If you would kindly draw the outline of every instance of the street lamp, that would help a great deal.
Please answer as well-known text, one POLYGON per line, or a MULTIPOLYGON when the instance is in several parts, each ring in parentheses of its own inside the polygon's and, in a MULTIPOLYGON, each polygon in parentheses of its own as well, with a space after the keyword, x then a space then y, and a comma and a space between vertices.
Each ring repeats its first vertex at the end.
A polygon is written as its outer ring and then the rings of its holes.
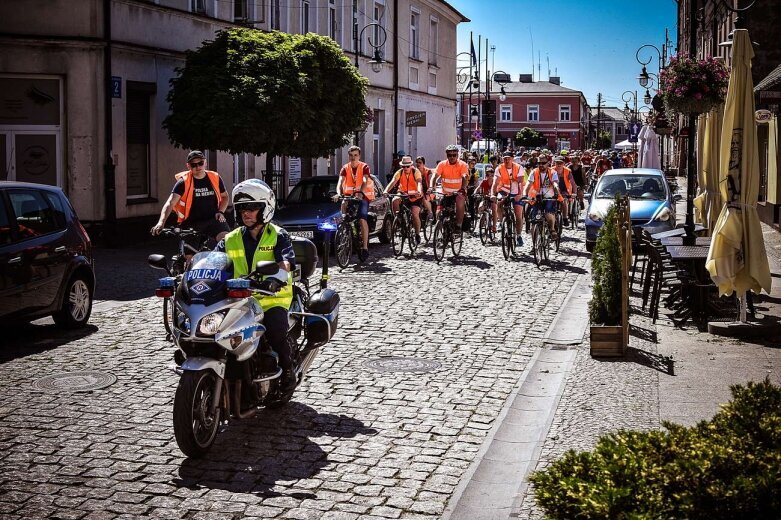
MULTIPOLYGON (((622 93, 622 98, 625 102, 624 115, 628 123, 636 122, 637 118, 637 112, 638 100, 636 91, 626 91, 622 93), (630 109, 628 102, 633 99, 634 110, 630 109)), ((633 144, 633 151, 637 148, 634 142, 633 144)))
MULTIPOLYGON (((370 37, 366 39, 373 50, 372 57, 369 61, 373 72, 378 73, 382 71, 384 61, 380 49, 385 43, 387 38, 387 34, 383 26, 378 23, 374 22, 366 25, 360 31, 357 31, 357 23, 354 27, 354 37, 355 57, 354 66, 359 70, 359 54, 362 54, 360 47, 364 32, 371 27, 375 29, 375 41, 370 37)), ((356 129, 354 136, 354 144, 359 146, 359 131, 356 129)))
POLYGON ((504 86, 501 86, 499 99, 503 102, 506 101, 507 98, 506 93, 504 86))

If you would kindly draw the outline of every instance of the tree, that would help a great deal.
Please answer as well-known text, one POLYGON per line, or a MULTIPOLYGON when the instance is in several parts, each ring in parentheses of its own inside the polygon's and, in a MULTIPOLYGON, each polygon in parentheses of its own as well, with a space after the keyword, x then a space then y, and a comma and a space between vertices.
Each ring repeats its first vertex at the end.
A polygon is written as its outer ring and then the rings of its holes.
POLYGON ((515 139, 516 144, 520 146, 529 147, 543 146, 548 143, 544 135, 532 128, 528 127, 524 127, 516 134, 515 139))
POLYGON ((267 154, 267 171, 271 170, 271 161, 275 155, 306 157, 326 156, 334 149, 347 144, 351 133, 365 126, 372 113, 364 101, 369 81, 351 64, 349 59, 332 39, 314 34, 294 35, 275 31, 268 33, 241 27, 218 32, 214 40, 205 42, 198 50, 187 52, 185 66, 178 69, 167 98, 171 112, 162 122, 175 146, 226 151, 232 153, 267 154))
POLYGON ((612 144, 612 137, 610 132, 606 130, 600 131, 596 141, 596 149, 607 149, 611 148, 612 144))

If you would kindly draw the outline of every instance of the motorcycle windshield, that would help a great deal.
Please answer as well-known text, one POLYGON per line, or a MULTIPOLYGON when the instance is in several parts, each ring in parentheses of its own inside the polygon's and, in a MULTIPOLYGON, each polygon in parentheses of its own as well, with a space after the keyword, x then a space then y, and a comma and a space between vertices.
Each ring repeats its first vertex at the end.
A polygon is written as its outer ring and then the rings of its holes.
POLYGON ((193 257, 191 268, 184 273, 184 286, 188 303, 209 305, 226 297, 226 281, 232 277, 233 265, 226 253, 212 251, 210 252, 200 252, 193 257))

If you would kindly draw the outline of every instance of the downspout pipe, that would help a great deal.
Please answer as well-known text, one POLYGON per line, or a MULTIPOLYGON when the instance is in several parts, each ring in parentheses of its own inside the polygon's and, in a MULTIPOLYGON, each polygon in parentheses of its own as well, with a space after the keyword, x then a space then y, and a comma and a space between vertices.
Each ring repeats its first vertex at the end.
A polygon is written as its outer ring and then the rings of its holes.
MULTIPOLYGON (((103 65, 105 85, 104 90, 104 122, 105 144, 104 182, 105 216, 104 224, 112 225, 116 220, 116 199, 115 176, 115 167, 112 156, 113 146, 112 134, 113 130, 112 103, 112 82, 111 7, 111 0, 103 0, 104 61, 103 65)), ((108 231, 105 236, 113 236, 108 231)))
POLYGON ((398 117, 399 91, 399 70, 400 66, 399 51, 399 39, 398 35, 399 25, 399 1, 394 2, 394 19, 393 42, 394 47, 393 56, 394 62, 393 85, 393 152, 394 156, 399 149, 398 144, 398 126, 399 122, 398 117))

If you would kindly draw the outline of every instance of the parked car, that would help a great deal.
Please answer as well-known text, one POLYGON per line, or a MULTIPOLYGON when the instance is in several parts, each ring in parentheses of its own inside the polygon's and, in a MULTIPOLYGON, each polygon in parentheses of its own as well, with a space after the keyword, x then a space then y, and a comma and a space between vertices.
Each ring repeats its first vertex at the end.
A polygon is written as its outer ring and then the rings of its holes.
POLYGON ((675 204, 682 196, 673 194, 662 171, 657 169, 635 168, 610 169, 601 176, 590 196, 585 218, 586 240, 586 250, 592 253, 599 229, 616 195, 628 195, 630 199, 630 216, 633 227, 641 227, 647 229, 652 233, 666 231, 676 227, 675 204))
MULTIPOLYGON (((324 242, 324 232, 319 229, 319 225, 324 222, 336 223, 341 216, 340 203, 332 201, 332 197, 336 194, 337 176, 319 176, 301 180, 291 191, 284 203, 276 210, 273 221, 287 230, 291 235, 305 237, 320 245, 324 242)), ((389 243, 391 238, 392 210, 388 196, 382 194, 383 184, 372 174, 375 185, 375 199, 370 202, 368 223, 371 237, 377 237, 381 243, 389 243)))
POLYGON ((86 325, 91 313, 95 286, 94 265, 91 242, 69 201, 60 189, 52 186, 8 181, 1 181, 0 186, 0 321, 29 321, 51 314, 57 325, 68 328, 77 328, 86 325))

